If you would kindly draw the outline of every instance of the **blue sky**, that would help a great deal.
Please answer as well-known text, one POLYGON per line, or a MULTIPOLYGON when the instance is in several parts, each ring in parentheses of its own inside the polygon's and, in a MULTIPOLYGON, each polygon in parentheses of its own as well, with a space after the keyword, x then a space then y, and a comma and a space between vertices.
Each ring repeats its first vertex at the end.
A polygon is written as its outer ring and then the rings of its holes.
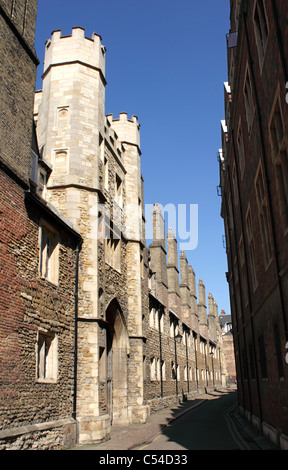
MULTIPOLYGON (((163 206, 186 204, 188 217, 190 204, 198 204, 198 243, 196 249, 185 251, 188 261, 194 268, 197 280, 203 279, 206 287, 206 296, 211 291, 220 309, 230 313, 228 286, 225 275, 227 268, 226 254, 222 242, 224 231, 223 222, 220 216, 220 200, 216 190, 219 180, 217 152, 221 145, 220 122, 224 117, 223 84, 227 77, 226 42, 225 36, 229 29, 229 0, 208 0, 201 2, 194 0, 111 0, 107 1, 87 0, 78 1, 74 0, 38 0, 38 11, 35 46, 40 63, 38 70, 36 88, 40 89, 44 55, 44 44, 54 30, 61 29, 64 35, 71 35, 72 27, 81 26, 89 38, 94 32, 100 35, 106 48, 106 114, 112 113, 116 118, 120 112, 127 112, 128 116, 136 115, 141 125, 142 172, 144 179, 144 191, 145 205, 157 202, 163 206)), ((187 231, 191 229, 188 218, 187 231)))

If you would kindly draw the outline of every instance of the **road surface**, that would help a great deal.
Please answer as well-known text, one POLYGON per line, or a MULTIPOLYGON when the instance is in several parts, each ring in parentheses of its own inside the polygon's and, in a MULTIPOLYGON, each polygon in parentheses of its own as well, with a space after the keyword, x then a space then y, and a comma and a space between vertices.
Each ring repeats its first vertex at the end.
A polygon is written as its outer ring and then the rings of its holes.
POLYGON ((227 414, 237 404, 237 392, 229 392, 231 393, 217 395, 211 394, 205 403, 187 413, 164 428, 162 432, 153 438, 152 442, 138 447, 134 450, 144 450, 146 451, 155 450, 241 450, 241 443, 238 439, 237 434, 233 432, 233 428, 227 414))

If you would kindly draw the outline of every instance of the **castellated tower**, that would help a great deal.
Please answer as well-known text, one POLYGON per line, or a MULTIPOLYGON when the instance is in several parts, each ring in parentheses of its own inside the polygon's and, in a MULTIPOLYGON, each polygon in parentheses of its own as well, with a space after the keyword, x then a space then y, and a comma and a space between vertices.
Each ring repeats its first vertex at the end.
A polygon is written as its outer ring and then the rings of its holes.
POLYGON ((181 311, 181 299, 180 294, 179 275, 178 260, 177 241, 173 229, 169 228, 167 236, 167 246, 168 258, 167 271, 168 281, 169 301, 169 305, 179 316, 181 311))
POLYGON ((186 255, 184 251, 181 251, 180 258, 181 283, 180 285, 182 312, 183 321, 191 327, 191 318, 190 297, 190 291, 188 273, 188 263, 186 255))
POLYGON ((147 273, 144 265, 145 261, 144 250, 146 241, 145 232, 144 205, 143 182, 141 171, 140 125, 136 116, 129 120, 126 112, 119 113, 119 118, 114 118, 111 114, 106 117, 121 144, 123 149, 122 160, 125 170, 124 186, 125 190, 125 201, 122 230, 126 243, 126 259, 127 277, 126 281, 127 293, 128 326, 130 346, 130 375, 135 378, 134 390, 138 389, 138 393, 134 394, 134 402, 129 411, 129 420, 133 422, 132 414, 140 421, 144 419, 145 409, 141 408, 143 404, 142 398, 144 394, 143 367, 143 349, 144 345, 143 326, 143 312, 148 310, 148 284, 147 273))
POLYGON ((167 305, 168 299, 168 285, 167 268, 167 264, 166 255, 167 257, 165 238, 165 221, 160 207, 158 203, 154 203, 152 215, 153 237, 153 242, 149 246, 150 251, 151 261, 150 265, 152 270, 156 275, 155 279, 157 296, 161 302, 165 305, 167 305))
MULTIPOLYGON (((63 37, 60 30, 53 32, 51 40, 47 40, 45 55, 42 91, 36 94, 36 111, 38 115, 37 132, 39 146, 46 161, 52 165, 53 172, 48 185, 50 190, 62 187, 81 186, 91 191, 99 188, 98 164, 99 144, 99 132, 104 126, 105 78, 105 49, 101 44, 101 38, 96 34, 90 39, 84 37, 84 30, 80 28, 74 28, 71 36, 63 37)), ((66 210, 71 220, 71 211, 74 203, 72 194, 67 191, 66 210)), ((75 225, 79 225, 79 213, 74 212, 73 221, 75 225)), ((53 200, 58 196, 54 195, 53 200)))
POLYGON ((202 279, 200 279, 198 285, 198 291, 199 299, 197 307, 198 311, 199 323, 199 328, 200 334, 201 334, 206 338, 208 338, 208 325, 207 310, 206 299, 205 286, 202 279))
POLYGON ((214 341, 215 343, 217 340, 217 327, 216 320, 218 317, 218 311, 216 302, 213 297, 212 293, 209 293, 208 300, 209 311, 208 315, 208 319, 209 335, 210 339, 214 341))
POLYGON ((89 442, 108 438, 112 423, 142 422, 146 420, 146 408, 143 404, 143 359, 142 310, 145 306, 143 250, 145 237, 143 211, 143 184, 140 165, 140 126, 135 116, 129 121, 125 113, 121 113, 118 120, 105 115, 105 60, 106 50, 97 34, 87 39, 82 28, 75 27, 70 36, 63 36, 61 31, 54 31, 51 38, 46 43, 42 91, 37 92, 35 98, 35 119, 37 123, 37 135, 42 157, 53 169, 46 186, 45 198, 65 216, 81 234, 84 243, 80 254, 79 280, 77 404, 80 442, 89 442))
POLYGON ((196 282, 196 278, 195 273, 193 267, 189 264, 188 271, 188 275, 190 291, 190 295, 191 317, 191 322, 192 328, 195 332, 199 333, 199 322, 197 308, 197 301, 196 282))

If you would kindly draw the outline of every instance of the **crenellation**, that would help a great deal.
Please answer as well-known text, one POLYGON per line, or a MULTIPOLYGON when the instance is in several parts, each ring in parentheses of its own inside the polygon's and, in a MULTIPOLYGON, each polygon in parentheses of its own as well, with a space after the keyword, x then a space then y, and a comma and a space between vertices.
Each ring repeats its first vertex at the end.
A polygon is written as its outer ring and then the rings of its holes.
POLYGON ((119 114, 119 118, 113 119, 113 115, 109 115, 111 119, 110 121, 111 125, 117 133, 121 141, 130 144, 136 145, 140 150, 140 124, 138 120, 137 116, 133 115, 131 121, 128 117, 126 112, 122 112, 119 114))
POLYGON ((51 37, 45 44, 46 47, 44 65, 44 73, 54 64, 58 65, 77 61, 82 62, 88 66, 98 68, 103 75, 103 80, 105 76, 105 62, 106 48, 101 44, 102 38, 94 32, 91 38, 87 38, 85 35, 85 29, 78 27, 73 27, 71 35, 63 36, 62 34, 62 30, 56 30, 52 32, 51 37), (65 54, 63 54, 63 50, 65 50, 65 54))

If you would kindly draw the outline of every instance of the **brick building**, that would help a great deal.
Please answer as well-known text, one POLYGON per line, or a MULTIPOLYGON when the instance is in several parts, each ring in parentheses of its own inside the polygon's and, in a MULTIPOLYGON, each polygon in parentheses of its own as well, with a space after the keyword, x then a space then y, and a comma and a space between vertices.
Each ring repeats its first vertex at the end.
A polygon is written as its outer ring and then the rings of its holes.
POLYGON ((0 431, 0 449, 35 448, 39 449, 62 448, 75 441, 75 427, 73 417, 74 360, 75 330, 74 313, 75 309, 74 290, 76 275, 76 247, 80 239, 78 233, 43 198, 42 173, 48 176, 52 169, 39 157, 36 135, 33 123, 33 109, 37 60, 33 44, 37 1, 30 2, 25 11, 23 2, 1 1, 0 9, 1 33, 1 109, 0 126, 1 130, 0 167, 0 260, 0 310, 1 314, 0 333, 0 412, 1 416, 0 431), (31 438, 32 431, 36 433, 38 442, 31 438))
POLYGON ((105 114, 105 62, 106 50, 97 34, 87 39, 82 28, 73 28, 71 36, 63 36, 61 31, 54 31, 46 44, 42 91, 34 91, 37 62, 33 44, 37 1, 31 2, 1 1, 1 59, 3 110, 0 119, 1 132, 0 155, 0 212, 1 236, 0 299, 1 320, 0 331, 0 381, 0 449, 62 449, 79 442, 94 442, 109 438, 112 424, 144 423, 150 412, 223 384, 225 371, 217 304, 209 293, 207 306, 204 282, 199 280, 197 301, 195 274, 182 251, 178 268, 177 242, 173 232, 169 229, 166 248, 163 215, 156 204, 153 213, 154 236, 152 245, 146 248, 143 188, 141 169, 140 126, 137 117, 121 113, 118 118, 105 114))
POLYGON ((225 119, 222 123, 222 148, 219 152, 220 174, 220 183, 222 198, 221 214, 224 220, 228 263, 228 274, 235 349, 240 410, 260 429, 283 448, 287 448, 288 420, 286 344, 288 339, 287 321, 288 289, 287 267, 288 260, 287 239, 288 189, 287 142, 288 120, 286 95, 288 51, 287 2, 266 0, 240 1, 231 1, 230 30, 227 36, 228 80, 224 85, 225 105, 225 119))
POLYGON ((77 362, 77 416, 80 442, 90 442, 106 438, 110 435, 111 423, 126 424, 133 422, 144 422, 147 418, 147 407, 144 402, 143 363, 144 340, 142 319, 148 300, 147 273, 144 268, 145 256, 145 236, 143 210, 143 183, 141 174, 140 127, 136 115, 129 119, 124 112, 115 120, 112 115, 105 116, 105 62, 106 50, 97 34, 93 34, 92 38, 86 38, 82 27, 73 28, 71 36, 63 36, 60 31, 54 31, 46 44, 42 90, 36 93, 34 114, 37 125, 37 136, 44 158, 54 167, 46 191, 46 199, 77 228, 83 239, 79 263, 78 355, 77 362))
POLYGON ((222 351, 225 356, 226 360, 227 383, 233 383, 237 380, 235 363, 234 346, 233 334, 232 321, 231 315, 227 315, 224 310, 220 312, 219 319, 220 325, 222 333, 222 351))
POLYGON ((197 295, 195 271, 188 264, 185 252, 180 252, 180 269, 178 263, 177 241, 173 229, 169 228, 167 236, 167 246, 165 240, 165 227, 163 215, 158 204, 154 204, 153 213, 153 241, 149 247, 149 314, 146 321, 147 342, 146 347, 146 359, 150 378, 146 376, 145 396, 151 410, 172 404, 176 401, 190 398, 206 390, 211 390, 225 382, 224 359, 222 355, 221 329, 218 317, 218 307, 211 293, 208 297, 209 309, 207 313, 205 287, 203 281, 199 279, 198 288, 198 300, 197 295))

